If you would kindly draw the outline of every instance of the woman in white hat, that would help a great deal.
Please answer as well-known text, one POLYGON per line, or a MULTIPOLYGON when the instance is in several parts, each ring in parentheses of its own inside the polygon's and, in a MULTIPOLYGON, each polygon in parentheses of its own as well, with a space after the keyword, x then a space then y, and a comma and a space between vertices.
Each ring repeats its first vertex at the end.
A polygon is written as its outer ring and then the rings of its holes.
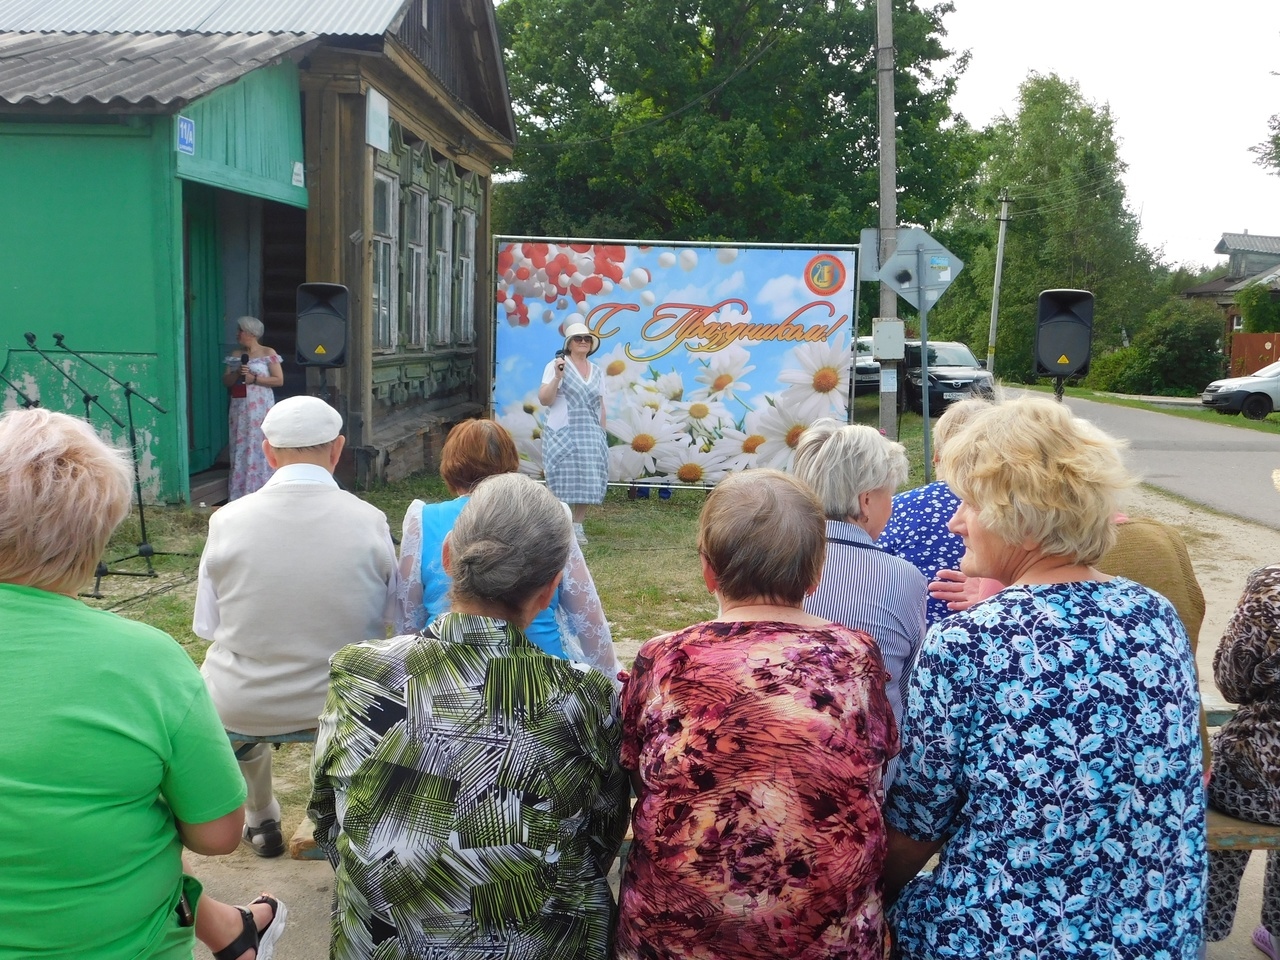
POLYGON ((574 323, 566 327, 563 355, 557 355, 545 368, 538 396, 540 403, 549 408, 543 435, 543 463, 548 486, 557 497, 569 505, 572 511, 574 531, 579 543, 587 543, 582 523, 588 505, 603 503, 607 483, 607 444, 605 433, 604 372, 587 359, 599 349, 600 339, 583 323, 574 323))

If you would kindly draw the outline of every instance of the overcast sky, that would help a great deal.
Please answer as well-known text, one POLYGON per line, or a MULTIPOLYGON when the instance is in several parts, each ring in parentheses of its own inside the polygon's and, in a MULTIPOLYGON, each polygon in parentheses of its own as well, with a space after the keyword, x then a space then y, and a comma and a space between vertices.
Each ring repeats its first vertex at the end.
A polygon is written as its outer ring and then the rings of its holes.
POLYGON ((950 47, 973 52, 970 66, 960 80, 953 106, 977 127, 1002 114, 1015 114, 1018 84, 1033 70, 1076 80, 1085 98, 1110 105, 1127 171, 1125 179, 1130 208, 1141 220, 1143 242, 1163 250, 1166 262, 1220 263, 1212 251, 1224 231, 1280 235, 1280 178, 1257 166, 1248 148, 1266 138, 1268 120, 1280 107, 1280 47, 1280 0, 1162 0, 955 0, 956 11, 944 19, 950 47))

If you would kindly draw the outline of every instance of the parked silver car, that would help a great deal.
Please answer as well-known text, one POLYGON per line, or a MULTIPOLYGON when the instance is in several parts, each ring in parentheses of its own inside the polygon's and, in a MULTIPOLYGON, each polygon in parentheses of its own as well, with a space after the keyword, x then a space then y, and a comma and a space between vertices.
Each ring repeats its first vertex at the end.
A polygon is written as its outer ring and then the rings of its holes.
POLYGON ((1214 381, 1205 388, 1201 396, 1202 404, 1221 413, 1242 413, 1247 419, 1262 420, 1280 406, 1280 362, 1275 362, 1247 376, 1228 378, 1214 381))

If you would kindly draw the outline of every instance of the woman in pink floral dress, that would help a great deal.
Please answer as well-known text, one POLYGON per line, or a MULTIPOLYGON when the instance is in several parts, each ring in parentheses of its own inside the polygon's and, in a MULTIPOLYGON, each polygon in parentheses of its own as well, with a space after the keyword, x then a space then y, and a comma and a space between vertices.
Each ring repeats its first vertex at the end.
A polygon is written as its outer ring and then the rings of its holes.
POLYGON ((242 351, 226 358, 227 367, 223 375, 223 382, 231 391, 229 415, 230 451, 229 499, 233 500, 259 489, 273 473, 263 453, 261 423, 275 401, 273 388, 283 386, 282 360, 272 348, 263 345, 258 341, 265 331, 261 320, 250 316, 243 316, 238 319, 237 339, 242 351))
POLYGON ((631 770, 638 797, 633 816, 634 841, 622 883, 617 947, 619 960, 674 958, 705 960, 884 958, 888 944, 879 884, 887 840, 881 814, 883 769, 899 748, 882 659, 873 638, 803 612, 802 600, 818 583, 824 558, 825 518, 814 493, 792 476, 763 468, 731 476, 712 491, 702 512, 698 544, 705 582, 721 604, 718 619, 655 638, 641 647, 623 693, 622 765, 631 770))

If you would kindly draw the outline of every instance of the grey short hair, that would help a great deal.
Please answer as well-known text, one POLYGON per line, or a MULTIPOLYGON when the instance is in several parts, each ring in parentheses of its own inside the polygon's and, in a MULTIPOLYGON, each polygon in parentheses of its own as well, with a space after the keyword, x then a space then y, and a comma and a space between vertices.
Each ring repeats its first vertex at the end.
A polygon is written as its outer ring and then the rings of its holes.
POLYGON ((261 320, 252 316, 246 315, 238 318, 237 323, 238 328, 243 331, 249 333, 256 338, 261 338, 266 330, 261 320))
POLYGON ((861 519, 859 497, 864 493, 884 489, 892 493, 907 480, 909 468, 904 446, 888 439, 870 426, 842 424, 830 417, 816 421, 803 432, 796 445, 793 472, 816 492, 828 520, 861 519))
POLYGON ((563 504, 541 484, 521 474, 501 474, 483 479, 475 487, 449 534, 450 554, 451 598, 493 606, 495 616, 508 618, 539 590, 547 586, 562 570, 570 552, 572 529, 569 515, 563 504))
POLYGON ((699 518, 698 549, 716 575, 719 595, 733 601, 757 600, 778 605, 801 607, 806 593, 819 582, 825 556, 826 526, 818 500, 809 486, 796 477, 774 469, 758 468, 729 475, 710 492, 699 518))

